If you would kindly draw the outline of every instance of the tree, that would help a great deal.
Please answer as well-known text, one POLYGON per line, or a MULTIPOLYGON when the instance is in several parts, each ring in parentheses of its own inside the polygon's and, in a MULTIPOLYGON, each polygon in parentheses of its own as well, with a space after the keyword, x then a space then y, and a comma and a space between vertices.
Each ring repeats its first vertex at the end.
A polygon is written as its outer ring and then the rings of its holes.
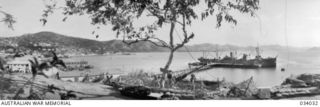
POLYGON ((6 12, 1 10, 1 6, 0 9, 0 17, 2 13, 3 17, 0 21, 1 22, 2 22, 8 26, 8 28, 14 29, 13 28, 13 24, 16 23, 16 22, 11 14, 10 14, 6 12))
MULTIPOLYGON (((31 59, 27 60, 30 62, 31 66, 32 78, 30 79, 21 87, 19 89, 15 94, 13 98, 14 99, 19 99, 19 95, 24 92, 22 90, 26 85, 30 84, 29 96, 26 98, 31 99, 35 99, 40 100, 38 96, 37 98, 37 93, 36 95, 33 91, 34 82, 36 78, 37 75, 42 75, 47 78, 49 78, 50 75, 46 75, 44 72, 55 67, 61 66, 65 68, 66 68, 66 66, 64 62, 60 59, 57 56, 55 52, 51 51, 51 52, 53 55, 53 57, 51 61, 47 61, 43 62, 40 63, 37 58, 34 57, 31 61, 31 59)), ((54 86, 50 86, 51 87, 50 89, 54 88, 52 87, 54 86)))
POLYGON ((62 13, 67 17, 63 18, 64 22, 68 16, 77 15, 83 15, 85 14, 90 15, 92 25, 112 25, 112 30, 117 33, 117 38, 122 38, 124 43, 129 45, 141 41, 147 41, 152 43, 157 46, 169 49, 170 51, 169 59, 164 67, 159 70, 163 72, 165 78, 169 71, 175 51, 187 44, 195 35, 192 31, 187 29, 186 27, 191 26, 193 21, 198 20, 199 14, 202 20, 206 19, 210 16, 215 16, 217 22, 216 27, 220 27, 223 21, 237 24, 237 20, 232 17, 229 13, 234 10, 244 14, 249 13, 252 17, 258 8, 259 0, 204 0, 200 2, 200 0, 65 0, 65 5, 61 7, 55 2, 46 5, 47 8, 44 11, 43 18, 39 20, 46 24, 47 22, 47 17, 54 12, 55 9, 62 9, 62 13), (169 41, 162 40, 155 33, 156 30, 167 27, 163 25, 170 25, 170 30, 168 35, 169 41), (138 27, 133 23, 146 17, 154 19, 152 23, 138 27), (175 39, 180 36, 174 34, 176 28, 179 28, 182 35, 181 42, 175 43, 175 39), (205 11, 199 12, 194 11, 200 7, 205 7, 205 11))
MULTIPOLYGON (((1 15, 1 14, 5 16, 0 20, 0 22, 2 22, 8 26, 8 28, 14 29, 13 28, 13 24, 16 23, 16 22, 11 14, 8 13, 2 10, 1 9, 1 5, 0 8, 0 17, 1 15)), ((4 65, 6 62, 1 56, 0 58, 0 70, 4 70, 4 65)))

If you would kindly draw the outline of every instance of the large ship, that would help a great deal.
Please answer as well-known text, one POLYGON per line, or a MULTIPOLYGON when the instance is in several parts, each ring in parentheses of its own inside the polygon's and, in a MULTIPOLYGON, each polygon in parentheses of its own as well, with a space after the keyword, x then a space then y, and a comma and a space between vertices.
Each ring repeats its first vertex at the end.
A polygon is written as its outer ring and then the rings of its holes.
POLYGON ((260 55, 260 50, 258 46, 256 49, 256 54, 255 58, 249 59, 248 58, 248 54, 243 54, 242 58, 239 58, 235 57, 234 52, 230 52, 230 55, 222 58, 218 57, 214 58, 210 58, 202 57, 198 58, 199 62, 191 63, 189 63, 189 66, 204 66, 217 67, 236 68, 274 68, 276 67, 276 63, 277 55, 276 57, 272 57, 264 58, 260 55))

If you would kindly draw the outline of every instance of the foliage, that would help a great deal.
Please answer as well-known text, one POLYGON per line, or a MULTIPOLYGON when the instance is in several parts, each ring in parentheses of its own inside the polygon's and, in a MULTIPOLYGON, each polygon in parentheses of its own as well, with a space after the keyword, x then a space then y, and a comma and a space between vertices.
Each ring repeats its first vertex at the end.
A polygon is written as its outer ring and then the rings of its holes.
MULTIPOLYGON (((63 18, 64 22, 68 16, 77 15, 82 15, 86 14, 90 15, 91 20, 91 24, 96 25, 112 25, 112 30, 117 31, 117 37, 122 34, 123 40, 148 41, 153 43, 158 46, 165 47, 172 49, 177 49, 181 47, 186 43, 192 38, 194 37, 194 33, 188 33, 186 27, 187 25, 191 26, 193 20, 197 20, 199 16, 195 10, 197 8, 200 6, 205 6, 206 10, 201 12, 201 21, 211 16, 215 15, 217 20, 217 27, 220 27, 223 21, 229 22, 237 24, 237 21, 229 14, 231 10, 236 10, 242 13, 250 13, 252 16, 254 11, 258 9, 259 0, 234 0, 230 1, 214 0, 205 0, 204 4, 198 0, 128 0, 65 0, 65 6, 58 7, 55 0, 50 4, 46 5, 46 10, 44 10, 43 18, 41 20, 45 25, 47 22, 47 17, 54 12, 55 9, 63 9, 63 14, 67 17, 63 18), (170 43, 164 41, 158 38, 154 33, 154 32, 166 24, 172 24, 170 28, 175 28, 175 24, 180 24, 183 32, 183 36, 184 38, 181 43, 174 45, 172 40, 170 40, 170 43), (150 23, 144 26, 138 27, 133 23, 146 17, 150 17, 154 19, 153 23, 150 23)), ((130 42, 131 44, 136 42, 130 42)))
POLYGON ((4 11, 0 10, 0 14, 4 15, 4 16, 1 20, 0 18, 0 22, 1 22, 5 23, 8 27, 9 28, 13 29, 13 24, 17 22, 15 21, 13 16, 10 14, 4 11))
POLYGON ((53 67, 57 67, 57 65, 62 65, 60 66, 66 67, 63 61, 61 60, 57 57, 55 52, 52 52, 53 56, 53 59, 49 62, 42 62, 40 63, 37 58, 34 57, 33 60, 28 59, 31 64, 31 66, 32 78, 27 81, 22 87, 20 87, 16 94, 15 93, 14 99, 19 99, 19 95, 24 92, 20 91, 21 90, 22 90, 28 85, 30 85, 30 89, 29 92, 30 94, 28 99, 42 99, 38 97, 40 96, 38 95, 33 93, 33 91, 34 81, 37 75, 42 75, 48 78, 49 77, 42 72, 46 69, 48 69, 53 67))
POLYGON ((230 23, 237 24, 237 22, 229 12, 235 10, 244 13, 249 13, 253 16, 254 11, 258 9, 259 0, 235 0, 231 1, 213 0, 205 0, 204 2, 200 2, 200 0, 167 0, 163 1, 159 0, 83 0, 65 0, 66 5, 58 8, 56 1, 54 1, 50 4, 46 5, 47 8, 44 11, 43 18, 39 20, 42 21, 44 25, 47 23, 47 17, 54 12, 55 9, 62 9, 64 15, 67 16, 62 20, 65 21, 68 16, 77 15, 82 15, 86 14, 90 16, 92 25, 112 25, 112 30, 117 32, 117 38, 120 34, 124 43, 129 44, 129 45, 141 41, 147 41, 157 46, 166 48, 170 50, 169 58, 164 68, 159 69, 165 74, 169 72, 169 68, 173 59, 173 55, 175 51, 182 47, 192 39, 195 35, 194 33, 187 30, 186 26, 191 26, 193 21, 198 19, 198 15, 195 8, 206 7, 205 11, 201 12, 201 21, 211 16, 216 15, 217 27, 220 27, 222 22, 225 21, 230 23), (170 24, 169 41, 167 42, 159 38, 154 32, 162 28, 165 24, 170 24), (152 22, 142 26, 137 26, 135 23, 144 19, 142 18, 148 18, 153 19, 152 22), (180 27, 182 32, 182 40, 179 35, 173 35, 177 27, 180 27), (174 36, 178 36, 182 41, 178 43, 174 43, 174 36))
POLYGON ((52 51, 50 52, 54 55, 53 56, 51 61, 45 61, 40 63, 37 58, 34 57, 33 60, 28 59, 30 60, 29 61, 31 64, 32 78, 34 79, 36 76, 37 75, 41 74, 46 77, 48 76, 46 75, 44 75, 43 70, 49 69, 55 67, 61 66, 65 68, 66 68, 66 66, 64 62, 62 61, 64 60, 59 59, 56 54, 56 53, 52 51))

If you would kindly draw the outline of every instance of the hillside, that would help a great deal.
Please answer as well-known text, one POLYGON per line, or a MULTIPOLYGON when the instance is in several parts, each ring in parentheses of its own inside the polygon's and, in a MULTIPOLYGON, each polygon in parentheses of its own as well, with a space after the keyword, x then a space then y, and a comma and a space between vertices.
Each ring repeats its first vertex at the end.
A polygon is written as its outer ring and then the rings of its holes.
POLYGON ((51 32, 38 32, 40 33, 29 34, 25 34, 21 36, 14 37, 0 38, 0 48, 7 48, 19 46, 20 48, 33 49, 35 44, 39 44, 57 47, 60 51, 64 51, 64 52, 68 51, 72 51, 74 53, 103 53, 108 51, 112 51, 137 52, 141 52, 162 51, 166 51, 162 48, 160 48, 148 42, 140 42, 136 44, 129 46, 119 40, 101 41, 92 40, 68 36, 51 32))
POLYGON ((10 40, 14 43, 18 44, 20 46, 29 46, 33 44, 31 43, 47 43, 56 46, 74 47, 79 48, 91 49, 101 45, 101 43, 93 40, 78 38, 67 36, 55 33, 49 32, 38 32, 40 33, 31 34, 27 34, 20 36, 16 37, 6 38, 4 39, 10 40))
MULTIPOLYGON (((29 34, 25 34, 21 36, 14 37, 0 38, 0 49, 3 48, 17 47, 27 49, 33 49, 35 44, 42 44, 57 47, 58 51, 64 53, 87 54, 95 53, 96 54, 101 54, 107 52, 120 52, 118 51, 125 52, 161 52, 168 51, 167 49, 155 46, 151 43, 142 41, 135 44, 129 46, 121 41, 121 40, 99 41, 87 39, 68 36, 51 32, 38 32, 40 33, 29 34)), ((202 43, 204 44, 187 45, 186 48, 182 48, 177 51, 184 51, 182 52, 189 51, 197 52, 206 51, 215 51, 218 49, 219 51, 250 50, 254 50, 255 47, 251 46, 243 47, 232 45, 222 45, 207 43, 202 43)), ((264 50, 276 50, 274 51, 286 50, 286 47, 281 46, 277 45, 268 45, 266 46, 259 46, 264 50)), ((299 49, 297 48, 289 47, 293 50, 299 49)))

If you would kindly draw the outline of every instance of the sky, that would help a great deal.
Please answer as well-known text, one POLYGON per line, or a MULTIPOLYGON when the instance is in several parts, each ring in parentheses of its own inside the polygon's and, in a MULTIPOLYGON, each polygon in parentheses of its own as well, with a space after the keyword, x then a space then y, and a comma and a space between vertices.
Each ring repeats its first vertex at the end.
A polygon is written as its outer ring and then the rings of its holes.
MULTIPOLYGON (((287 46, 285 45, 300 47, 319 47, 320 45, 320 0, 287 0, 287 9, 285 0, 260 0, 260 8, 256 13, 258 17, 251 17, 248 15, 239 14, 235 13, 234 16, 238 21, 238 25, 234 25, 225 23, 220 28, 216 29, 216 21, 213 17, 203 21, 194 21, 192 26, 187 28, 196 34, 195 38, 191 40, 189 44, 211 43, 214 44, 229 44, 243 46, 270 45, 280 45, 287 46), (285 35, 285 31, 287 31, 287 36, 285 35), (285 23, 285 22, 287 22, 287 28, 285 23)), ((102 41, 107 40, 115 39, 116 37, 110 26, 102 26, 100 30, 96 31, 100 35, 98 39, 90 33, 95 29, 95 26, 91 25, 89 16, 73 16, 68 18, 66 22, 62 22, 63 16, 59 11, 49 17, 48 22, 46 26, 42 26, 42 24, 39 20, 43 12, 45 4, 44 0, 0 0, 0 5, 1 9, 13 15, 17 22, 14 26, 14 30, 11 30, 4 25, 0 23, 0 37, 9 37, 23 35, 21 34, 34 33, 44 31, 50 31, 65 35, 91 39, 102 41)), ((169 27, 165 27, 156 33, 164 39, 168 39, 169 27)), ((144 23, 148 23, 148 21, 144 21, 144 23)))

